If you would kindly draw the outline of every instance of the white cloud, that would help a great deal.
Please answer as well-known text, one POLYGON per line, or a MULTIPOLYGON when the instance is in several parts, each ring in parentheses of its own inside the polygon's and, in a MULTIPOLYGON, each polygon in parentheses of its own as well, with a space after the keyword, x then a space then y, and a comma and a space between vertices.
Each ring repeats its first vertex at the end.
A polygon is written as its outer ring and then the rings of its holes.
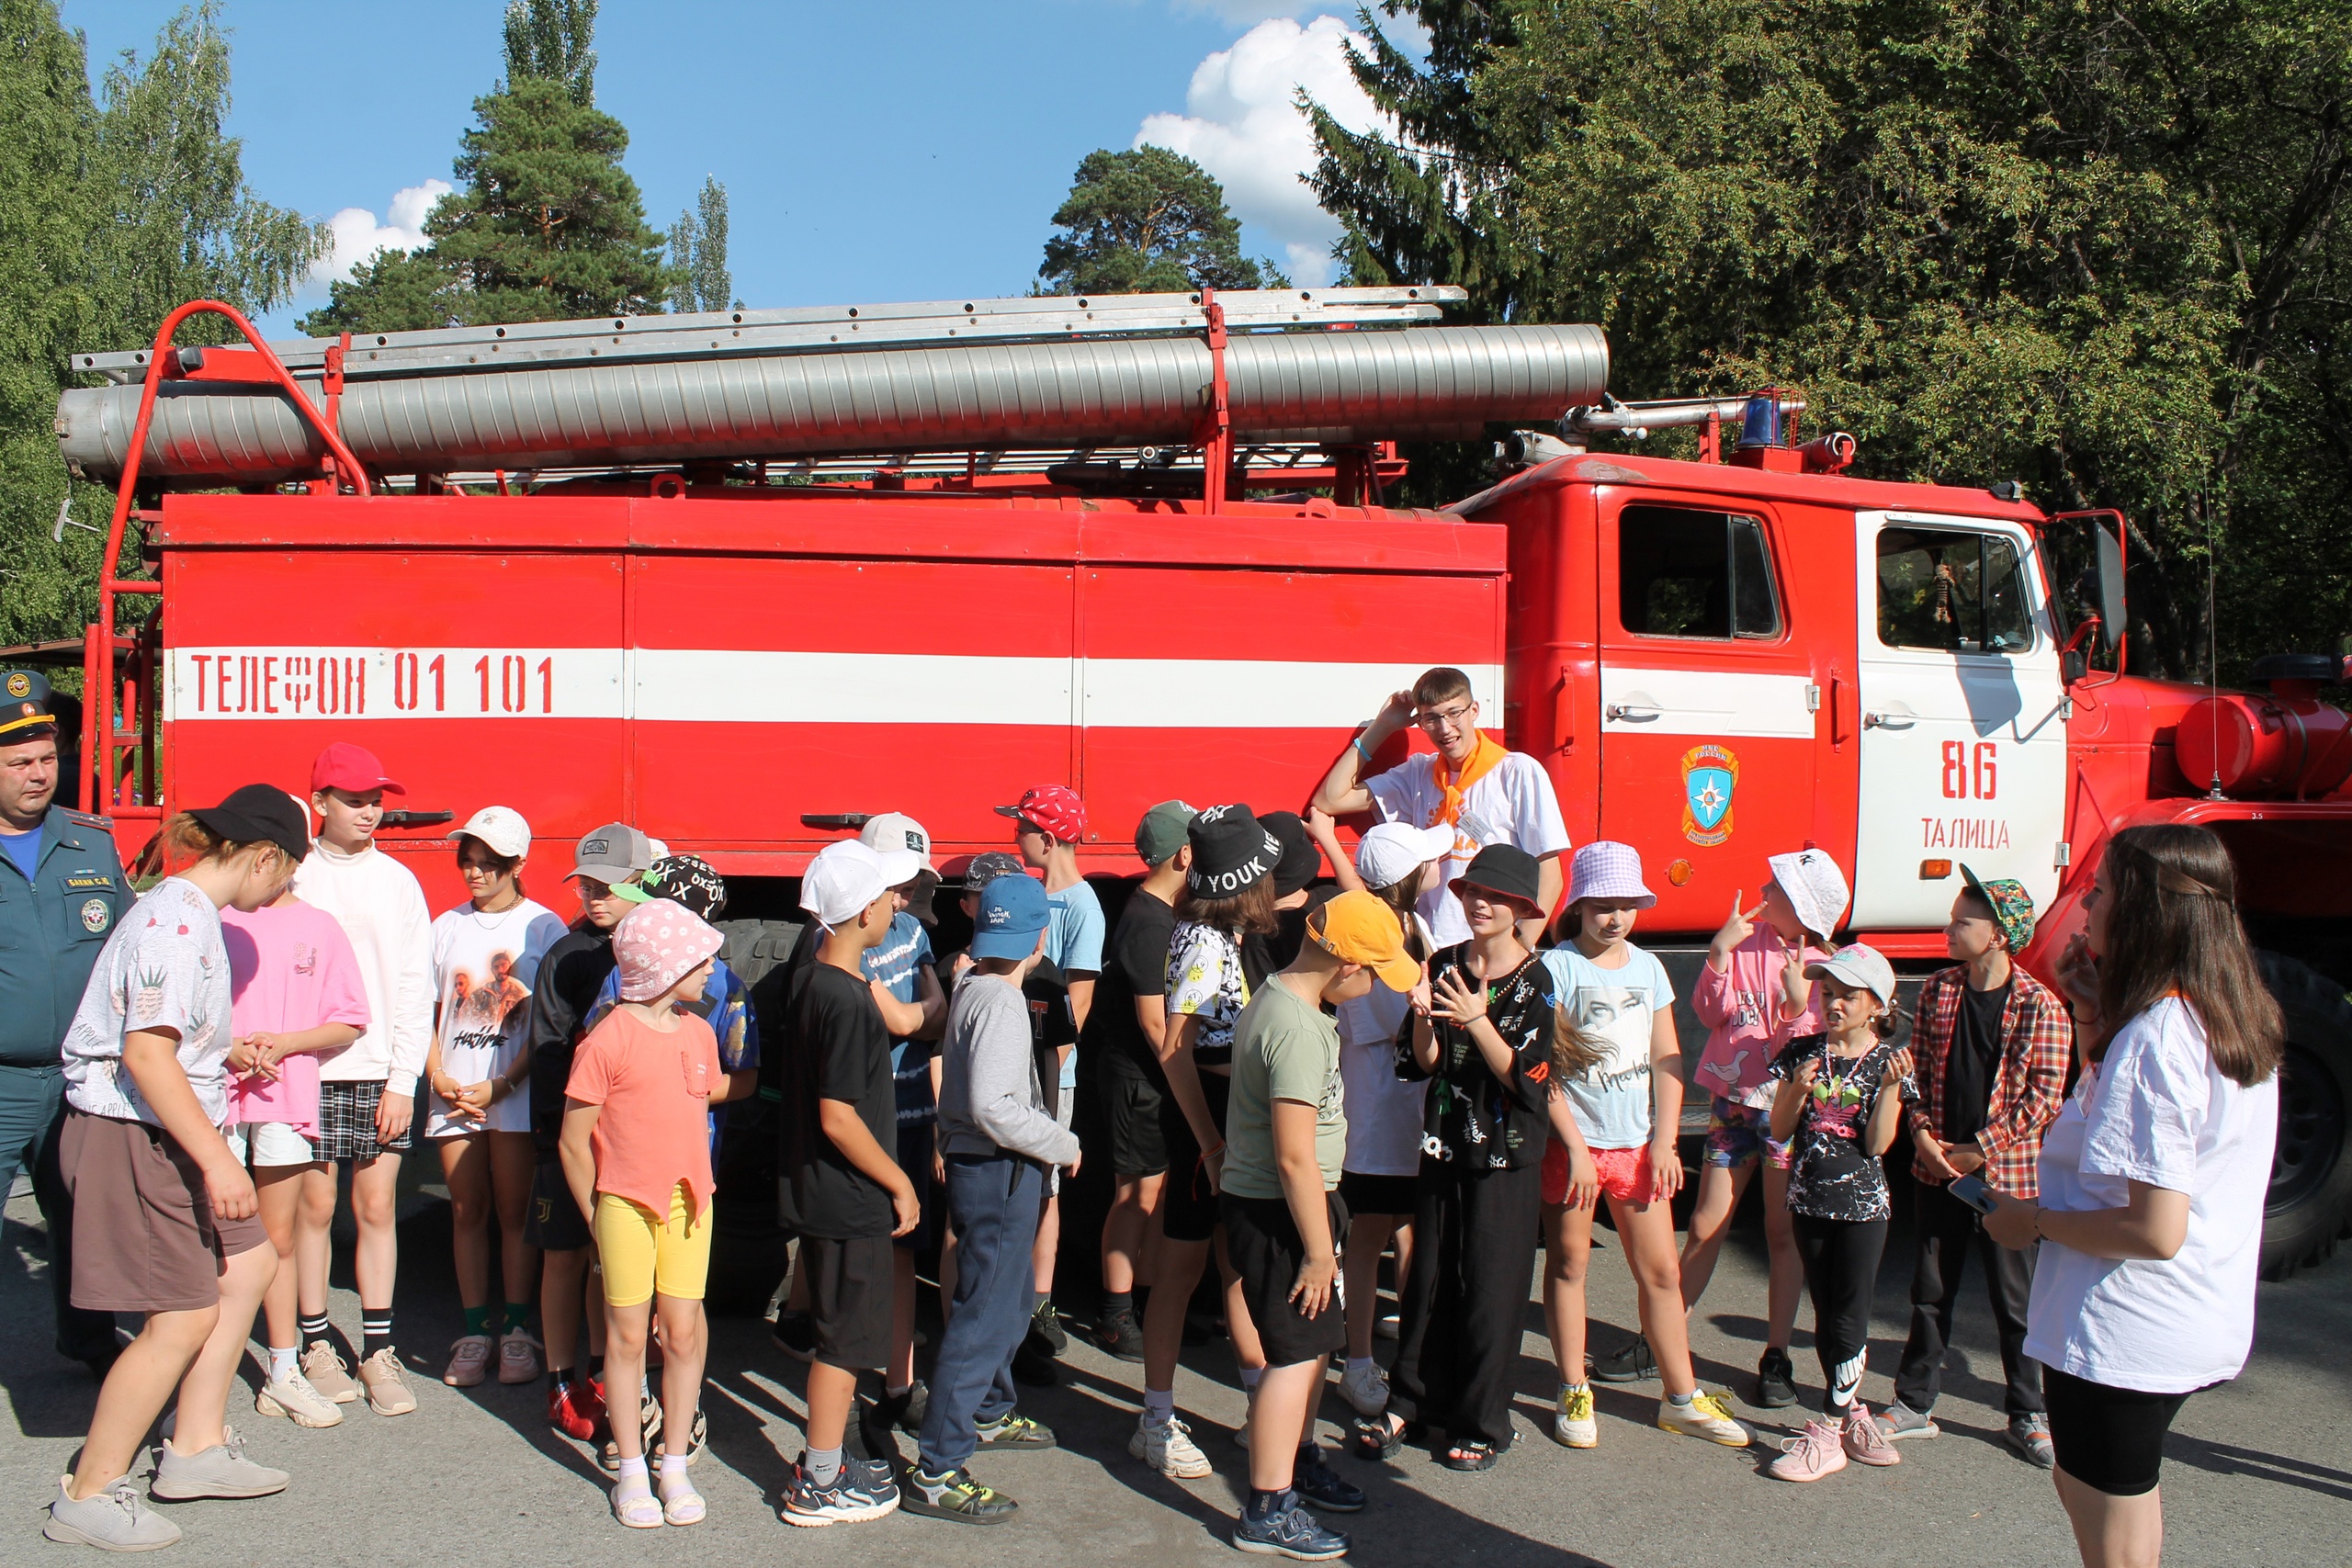
MULTIPOLYGON (((1283 248, 1285 270, 1303 287, 1327 284, 1335 270, 1329 250, 1341 231, 1298 176, 1314 167, 1317 153, 1309 124, 1295 101, 1301 88, 1351 130, 1366 130, 1382 118, 1348 68, 1343 47, 1351 39, 1363 41, 1340 17, 1325 15, 1304 25, 1283 15, 1261 21, 1227 49, 1212 53, 1196 68, 1188 89, 1185 114, 1158 113, 1144 119, 1134 144, 1160 146, 1192 158, 1222 182, 1235 216, 1272 236, 1283 248)), ((1275 6, 1219 0, 1219 10, 1262 15, 1275 6)))
POLYGON ((327 220, 331 238, 329 254, 315 264, 300 292, 304 297, 324 297, 332 281, 349 279, 354 267, 383 249, 413 250, 428 244, 422 227, 434 206, 455 189, 448 182, 430 177, 419 185, 395 192, 381 220, 368 209, 354 207, 338 210, 327 220))

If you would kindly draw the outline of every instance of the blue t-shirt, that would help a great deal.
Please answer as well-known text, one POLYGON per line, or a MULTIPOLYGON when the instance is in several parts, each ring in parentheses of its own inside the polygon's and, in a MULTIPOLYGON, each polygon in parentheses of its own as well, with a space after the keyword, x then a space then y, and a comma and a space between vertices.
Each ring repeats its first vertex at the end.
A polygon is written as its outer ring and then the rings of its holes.
POLYGON ((1562 1086, 1588 1146, 1598 1149, 1638 1148, 1651 1142, 1654 1115, 1650 1051, 1654 1017, 1672 1007, 1675 993, 1660 961, 1641 948, 1630 948, 1630 961, 1615 970, 1598 967, 1571 943, 1546 952, 1543 960, 1557 988, 1558 1009, 1585 1035, 1603 1047, 1600 1059, 1562 1086))
MULTIPOLYGON (((1091 886, 1082 880, 1065 889, 1047 894, 1048 912, 1046 954, 1063 973, 1066 978, 1091 979, 1101 973, 1107 926, 1100 901, 1091 886)), ((1076 1088, 1076 1055, 1073 1051, 1062 1063, 1059 1083, 1065 1092, 1076 1088)))
MULTIPOLYGON (((918 971, 936 962, 927 930, 915 915, 902 910, 894 915, 889 933, 879 946, 866 951, 861 959, 866 977, 883 985, 899 1002, 913 1003, 918 999, 918 971)), ((929 1125, 937 1120, 929 1067, 932 1052, 931 1043, 892 1038, 891 1057, 898 1125, 901 1132, 929 1125)))
MULTIPOLYGON (((44 833, 42 828, 38 828, 28 833, 0 835, 0 844, 28 883, 38 875, 44 833)), ((1100 924, 1099 908, 1096 919, 1100 924)))

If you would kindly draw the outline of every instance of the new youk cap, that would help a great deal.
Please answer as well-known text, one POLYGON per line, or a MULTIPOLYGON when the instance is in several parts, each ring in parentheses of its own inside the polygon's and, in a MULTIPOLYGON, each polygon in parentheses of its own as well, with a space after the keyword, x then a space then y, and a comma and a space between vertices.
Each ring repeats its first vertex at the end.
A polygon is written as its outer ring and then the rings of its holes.
POLYGON ((1825 850, 1813 848, 1769 856, 1767 864, 1805 931, 1825 939, 1836 931, 1851 897, 1843 871, 1825 850))
POLYGON ((1402 927, 1396 914, 1371 892, 1357 890, 1340 893, 1307 914, 1306 933, 1317 944, 1341 961, 1369 966, 1382 984, 1396 993, 1409 992, 1419 981, 1422 968, 1405 953, 1402 927))
POLYGON ((620 979, 620 995, 624 1000, 644 1002, 658 998, 705 961, 716 955, 723 945, 723 936, 713 927, 677 902, 659 898, 631 910, 614 930, 613 947, 620 979))
POLYGON ((251 784, 235 789, 217 806, 191 810, 189 815, 222 840, 239 843, 272 842, 296 863, 305 858, 311 847, 307 818, 284 791, 269 784, 251 784))
POLYGON ((347 742, 334 742, 325 747, 315 759, 310 784, 313 795, 332 789, 355 794, 363 794, 379 790, 388 794, 405 795, 404 787, 387 773, 379 759, 365 748, 347 742))
POLYGON ((1355 869, 1370 888, 1392 886, 1415 874, 1425 863, 1449 856, 1455 843, 1455 830, 1451 824, 1424 828, 1399 821, 1383 822, 1366 830, 1356 848, 1355 869))
POLYGON ((802 879, 801 908, 829 930, 838 928, 855 917, 896 884, 889 879, 882 856, 858 840, 842 840, 828 845, 813 859, 802 879))
POLYGON ((1187 886, 1196 894, 1215 897, 1231 897, 1272 874, 1283 852, 1280 841, 1261 825, 1245 803, 1212 807, 1198 813, 1188 826, 1188 837, 1193 858, 1186 875, 1187 886))
POLYGON ((1015 805, 995 807, 996 814, 1026 822, 1063 842, 1075 843, 1083 838, 1087 818, 1082 803, 1077 792, 1060 784, 1046 784, 1028 789, 1015 805))
POLYGON ((53 710, 51 682, 39 671, 13 669, 0 675, 0 746, 14 745, 55 736, 58 730, 53 710))
POLYGON ((517 860, 527 854, 532 840, 527 823, 518 811, 503 806, 489 806, 477 810, 455 836, 475 838, 498 856, 517 860))
POLYGON ((651 867, 655 860, 650 842, 643 833, 626 824, 614 822, 593 830, 578 842, 574 867, 566 879, 585 877, 612 886, 623 885, 651 867))
POLYGON ((2021 952, 2031 942, 2038 923, 2030 895, 2020 882, 2011 879, 1983 880, 1963 863, 1960 868, 1967 888, 1988 907, 2012 953, 2021 952))
POLYGON ((1136 852, 1146 865, 1157 867, 1177 853, 1187 842, 1187 830, 1196 809, 1180 799, 1161 802, 1149 808, 1137 824, 1135 839, 1136 852))
POLYGON ((1895 992, 1896 979, 1888 960, 1874 948, 1863 943, 1852 943, 1839 949, 1829 958, 1808 964, 1803 974, 1808 979, 1829 978, 1846 986, 1871 990, 1883 1006, 1892 1006, 1895 992))
POLYGON ((1036 950, 1038 938, 1048 921, 1048 900, 1041 882, 1025 875, 999 877, 981 890, 968 952, 976 959, 1024 959, 1036 950))

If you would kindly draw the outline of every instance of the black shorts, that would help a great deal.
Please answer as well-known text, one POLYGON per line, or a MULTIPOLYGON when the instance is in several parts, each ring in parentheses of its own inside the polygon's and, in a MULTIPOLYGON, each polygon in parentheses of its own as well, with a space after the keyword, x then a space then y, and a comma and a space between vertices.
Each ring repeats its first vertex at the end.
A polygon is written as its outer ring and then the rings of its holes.
POLYGON ((1419 1187, 1418 1176, 1374 1175, 1343 1170, 1339 1190, 1351 1215, 1381 1215, 1409 1221, 1416 1210, 1419 1187))
POLYGON ((1125 1177, 1146 1177, 1159 1174, 1169 1168, 1168 1147, 1162 1126, 1163 1105, 1167 1098, 1164 1089, 1138 1065, 1124 1060, 1108 1061, 1100 1076, 1104 1121, 1110 1141, 1110 1157, 1114 1174, 1125 1177))
POLYGON ((2098 1384, 2047 1367, 2041 1372, 2056 1465, 2076 1480, 2100 1493, 2119 1496, 2143 1495, 2157 1487, 2165 1437, 2189 1395, 2152 1393, 2098 1384))
POLYGON ((545 1160, 537 1167, 524 1235, 526 1243, 544 1251, 567 1252, 589 1247, 593 1241, 591 1231, 573 1197, 560 1160, 545 1160))
MULTIPOLYGON (((1290 1366, 1345 1350, 1347 1340, 1344 1309, 1337 1284, 1322 1313, 1309 1318, 1290 1299, 1306 1251, 1286 1199, 1250 1199, 1227 1193, 1220 1202, 1228 1256, 1241 1280, 1250 1318, 1259 1332, 1268 1367, 1290 1366)), ((1349 1218, 1346 1203, 1334 1192, 1327 1197, 1335 1247, 1343 1240, 1349 1218)))
POLYGON ((805 1236, 800 1241, 800 1267, 806 1275, 816 1359, 838 1369, 854 1371, 878 1371, 888 1366, 892 1348, 894 1271, 894 1239, 886 1235, 842 1239, 805 1236))
MULTIPOLYGON (((1164 1189, 1160 1211, 1163 1235, 1170 1241, 1196 1243, 1210 1240, 1219 1221, 1217 1195, 1211 1190, 1202 1160, 1202 1150, 1172 1091, 1162 1099, 1160 1121, 1170 1178, 1164 1189)), ((1223 1136, 1230 1092, 1230 1077, 1204 1071, 1198 1076, 1212 1120, 1223 1136)))

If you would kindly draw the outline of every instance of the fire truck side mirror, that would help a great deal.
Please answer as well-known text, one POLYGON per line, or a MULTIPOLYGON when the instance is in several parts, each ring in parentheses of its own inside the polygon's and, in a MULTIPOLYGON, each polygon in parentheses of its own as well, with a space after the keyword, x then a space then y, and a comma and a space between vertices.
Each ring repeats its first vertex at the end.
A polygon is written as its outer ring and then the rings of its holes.
POLYGON ((2069 648, 2061 654, 2061 671, 2063 682, 2069 687, 2084 679, 2088 672, 2087 660, 2080 650, 2069 648))
POLYGON ((2075 619, 2064 646, 2068 651, 2083 649, 2086 663, 2091 652, 2115 659, 2120 669, 2121 638, 2127 627, 2125 539, 2126 520, 2120 512, 2102 510, 2054 514, 2042 529, 2050 580, 2063 610, 2075 619))

